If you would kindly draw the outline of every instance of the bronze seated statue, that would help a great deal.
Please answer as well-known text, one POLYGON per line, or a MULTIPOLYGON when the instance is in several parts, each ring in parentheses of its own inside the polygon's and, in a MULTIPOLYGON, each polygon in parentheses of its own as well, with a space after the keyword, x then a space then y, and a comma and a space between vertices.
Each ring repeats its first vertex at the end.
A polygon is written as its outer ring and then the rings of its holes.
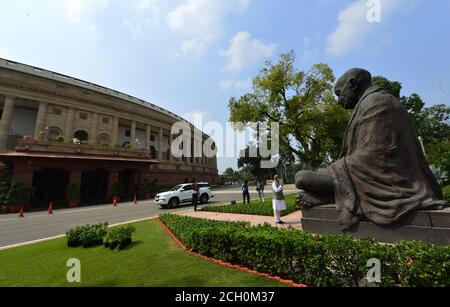
POLYGON ((341 230, 349 229, 363 218, 379 225, 394 225, 403 217, 414 211, 429 209, 442 209, 448 205, 443 199, 442 191, 427 163, 416 133, 408 113, 400 101, 389 92, 380 87, 372 85, 372 76, 368 71, 361 69, 351 69, 340 78, 335 87, 335 92, 339 99, 339 104, 353 112, 345 134, 341 158, 329 167, 318 172, 302 171, 297 174, 295 179, 297 188, 304 191, 299 193, 297 203, 303 207, 310 207, 336 203, 341 230))

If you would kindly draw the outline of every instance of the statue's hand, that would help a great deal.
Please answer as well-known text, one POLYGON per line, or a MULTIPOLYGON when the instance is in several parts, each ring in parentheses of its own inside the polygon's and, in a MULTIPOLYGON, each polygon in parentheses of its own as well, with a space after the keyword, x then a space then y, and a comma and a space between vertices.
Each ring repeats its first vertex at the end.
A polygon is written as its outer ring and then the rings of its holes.
POLYGON ((305 192, 301 192, 297 194, 296 203, 296 205, 297 209, 302 210, 304 209, 306 205, 303 199, 303 193, 305 192))

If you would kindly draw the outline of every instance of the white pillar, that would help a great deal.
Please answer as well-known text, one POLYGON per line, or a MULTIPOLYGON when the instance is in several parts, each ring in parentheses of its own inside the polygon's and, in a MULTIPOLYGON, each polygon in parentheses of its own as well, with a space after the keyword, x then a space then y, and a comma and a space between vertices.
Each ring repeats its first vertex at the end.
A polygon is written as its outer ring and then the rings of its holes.
POLYGON ((71 142, 74 136, 73 134, 74 124, 74 113, 75 113, 73 108, 69 108, 68 111, 66 122, 65 133, 65 141, 67 142, 71 142))
POLYGON ((46 120, 47 114, 48 104, 45 102, 40 102, 39 109, 36 122, 34 137, 39 140, 44 140, 44 134, 41 132, 44 132, 46 124, 46 120))

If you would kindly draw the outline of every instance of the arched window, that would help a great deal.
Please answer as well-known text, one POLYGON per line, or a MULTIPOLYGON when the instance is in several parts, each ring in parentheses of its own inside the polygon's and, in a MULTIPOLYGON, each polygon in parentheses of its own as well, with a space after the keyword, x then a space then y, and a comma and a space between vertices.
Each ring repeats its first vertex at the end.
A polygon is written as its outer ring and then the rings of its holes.
POLYGON ((154 146, 150 146, 150 150, 151 158, 153 159, 157 159, 157 155, 156 148, 154 146))
POLYGON ((74 137, 76 139, 80 141, 81 142, 87 142, 88 140, 88 133, 85 131, 83 130, 79 130, 75 132, 74 137))
POLYGON ((50 140, 54 140, 59 137, 63 136, 63 132, 61 128, 57 127, 49 127, 48 132, 48 139, 50 140))
POLYGON ((109 135, 105 133, 98 135, 98 145, 101 146, 110 146, 111 144, 111 139, 109 135))

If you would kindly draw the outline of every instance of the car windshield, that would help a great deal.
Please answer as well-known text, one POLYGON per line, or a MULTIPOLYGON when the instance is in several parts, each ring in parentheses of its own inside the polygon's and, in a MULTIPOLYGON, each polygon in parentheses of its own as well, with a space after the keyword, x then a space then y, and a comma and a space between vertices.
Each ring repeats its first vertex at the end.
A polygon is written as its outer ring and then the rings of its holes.
POLYGON ((178 191, 181 187, 182 189, 182 185, 179 185, 170 190, 170 191, 174 192, 172 191, 178 191))

